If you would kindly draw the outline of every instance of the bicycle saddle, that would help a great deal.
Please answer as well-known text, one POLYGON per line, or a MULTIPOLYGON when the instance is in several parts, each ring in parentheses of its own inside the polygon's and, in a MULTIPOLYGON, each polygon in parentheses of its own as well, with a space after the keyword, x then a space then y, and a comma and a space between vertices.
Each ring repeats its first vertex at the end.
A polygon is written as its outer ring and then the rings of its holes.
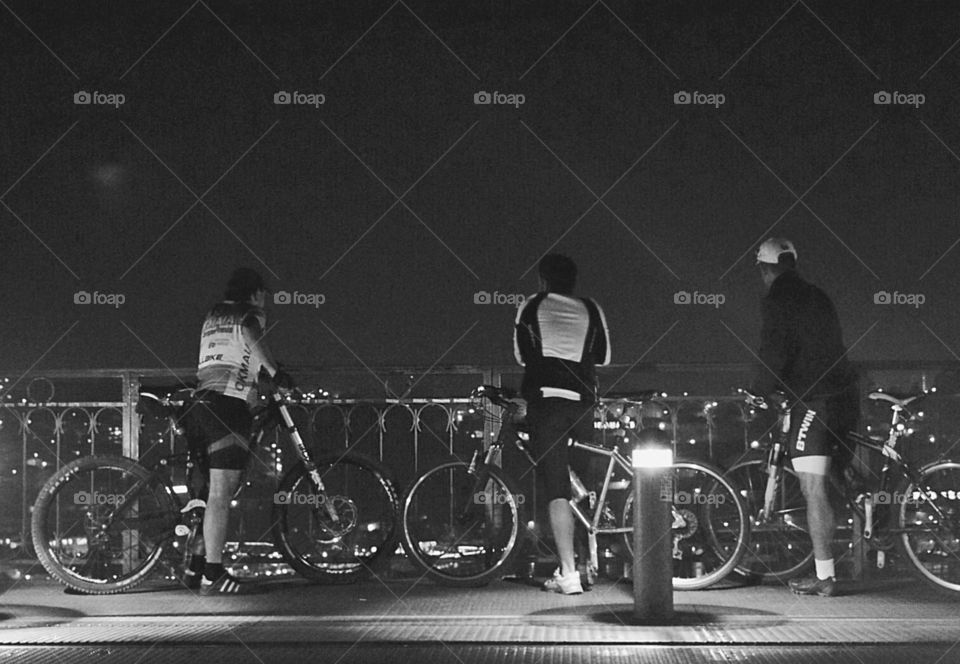
POLYGON ((869 392, 868 398, 875 401, 884 401, 902 407, 904 407, 926 396, 927 392, 920 392, 912 395, 904 394, 898 396, 894 394, 878 391, 869 392))

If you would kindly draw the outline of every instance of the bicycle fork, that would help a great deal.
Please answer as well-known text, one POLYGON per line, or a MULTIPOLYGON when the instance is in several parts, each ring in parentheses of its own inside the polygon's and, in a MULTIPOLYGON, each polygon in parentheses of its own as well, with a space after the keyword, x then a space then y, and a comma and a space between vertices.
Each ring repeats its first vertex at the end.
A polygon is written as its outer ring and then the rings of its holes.
MULTIPOLYGON (((330 519, 335 524, 339 524, 340 520, 332 500, 326 499, 325 487, 318 469, 297 428, 293 421, 288 409, 284 403, 279 403, 278 408, 282 418, 284 426, 297 451, 318 494, 323 498, 321 505, 330 519)), ((321 527, 327 528, 322 522, 321 527)), ((335 531, 328 529, 331 533, 335 531)), ((279 399, 275 394, 274 398, 279 399)))
POLYGON ((785 453, 785 442, 790 440, 791 419, 790 410, 783 412, 780 423, 780 432, 770 451, 767 463, 767 480, 765 488, 764 501, 759 517, 761 523, 769 522, 773 517, 775 510, 775 501, 782 478, 785 453))
POLYGON ((775 501, 782 478, 783 456, 782 442, 777 441, 771 449, 767 465, 767 480, 765 488, 764 501, 759 517, 761 523, 769 522, 773 517, 775 510, 775 501))

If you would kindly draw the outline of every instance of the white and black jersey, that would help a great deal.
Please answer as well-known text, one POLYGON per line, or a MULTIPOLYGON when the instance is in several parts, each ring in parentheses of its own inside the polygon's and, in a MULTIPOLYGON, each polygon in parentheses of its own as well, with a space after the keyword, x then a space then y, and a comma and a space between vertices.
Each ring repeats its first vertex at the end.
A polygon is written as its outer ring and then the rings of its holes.
POLYGON ((211 309, 204 322, 202 330, 197 375, 200 389, 213 391, 252 403, 257 400, 256 385, 262 361, 243 337, 243 327, 250 328, 255 338, 259 338, 266 326, 266 316, 262 309, 247 303, 224 301, 211 309))
POLYGON ((538 293, 525 301, 518 311, 514 335, 515 359, 526 368, 521 391, 528 400, 553 397, 581 401, 595 400, 595 366, 609 364, 610 358, 609 335, 604 315, 599 305, 589 299, 550 293, 538 293))

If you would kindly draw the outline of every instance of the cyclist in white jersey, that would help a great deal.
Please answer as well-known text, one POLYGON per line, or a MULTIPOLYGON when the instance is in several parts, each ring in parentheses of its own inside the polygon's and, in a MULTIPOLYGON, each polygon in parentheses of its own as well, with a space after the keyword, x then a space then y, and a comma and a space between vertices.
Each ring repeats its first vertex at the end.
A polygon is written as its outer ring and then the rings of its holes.
POLYGON ((204 447, 209 467, 209 488, 203 526, 203 545, 206 556, 194 556, 184 582, 188 587, 199 588, 201 594, 253 592, 253 586, 242 584, 223 569, 222 551, 226 536, 230 501, 236 490, 249 457, 249 438, 252 426, 251 408, 258 398, 256 387, 260 370, 266 371, 278 385, 290 382, 288 376, 280 370, 263 339, 266 321, 264 310, 267 290, 261 275, 248 268, 239 268, 232 275, 226 289, 224 301, 214 306, 207 315, 202 328, 198 367, 198 397, 202 400, 193 412, 198 438, 191 444, 204 447))
POLYGON ((579 466, 581 459, 569 452, 570 440, 591 441, 593 432, 593 410, 596 397, 596 366, 610 363, 610 342, 605 317, 599 305, 591 299, 573 297, 577 271, 575 263, 569 257, 549 253, 539 264, 540 292, 525 301, 518 311, 514 334, 514 347, 517 360, 525 369, 521 392, 528 404, 527 419, 531 431, 530 443, 536 455, 537 468, 546 489, 550 520, 560 564, 553 577, 544 585, 544 589, 569 595, 583 592, 580 575, 575 566, 574 549, 574 516, 568 501, 572 497, 569 465, 579 466))

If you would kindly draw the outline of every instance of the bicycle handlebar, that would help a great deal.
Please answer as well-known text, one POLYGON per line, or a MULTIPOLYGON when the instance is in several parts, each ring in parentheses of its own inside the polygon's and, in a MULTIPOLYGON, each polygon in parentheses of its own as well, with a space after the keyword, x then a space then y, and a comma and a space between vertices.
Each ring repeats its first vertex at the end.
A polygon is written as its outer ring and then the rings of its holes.
POLYGON ((791 405, 785 394, 779 391, 775 391, 769 395, 769 399, 761 395, 757 395, 744 388, 736 388, 735 392, 743 396, 749 405, 766 410, 772 407, 779 412, 784 412, 790 409, 791 405))
POLYGON ((496 405, 506 408, 516 408, 517 404, 511 400, 517 397, 516 391, 510 388, 500 386, 486 385, 481 385, 474 389, 472 395, 473 398, 486 398, 496 405))
MULTIPOLYGON (((516 406, 515 400, 518 396, 517 392, 511 388, 500 386, 482 385, 474 389, 472 398, 486 398, 496 405, 507 408, 516 406)), ((655 390, 640 391, 617 393, 608 393, 603 396, 603 400, 616 400, 643 403, 665 397, 665 393, 655 390)))

